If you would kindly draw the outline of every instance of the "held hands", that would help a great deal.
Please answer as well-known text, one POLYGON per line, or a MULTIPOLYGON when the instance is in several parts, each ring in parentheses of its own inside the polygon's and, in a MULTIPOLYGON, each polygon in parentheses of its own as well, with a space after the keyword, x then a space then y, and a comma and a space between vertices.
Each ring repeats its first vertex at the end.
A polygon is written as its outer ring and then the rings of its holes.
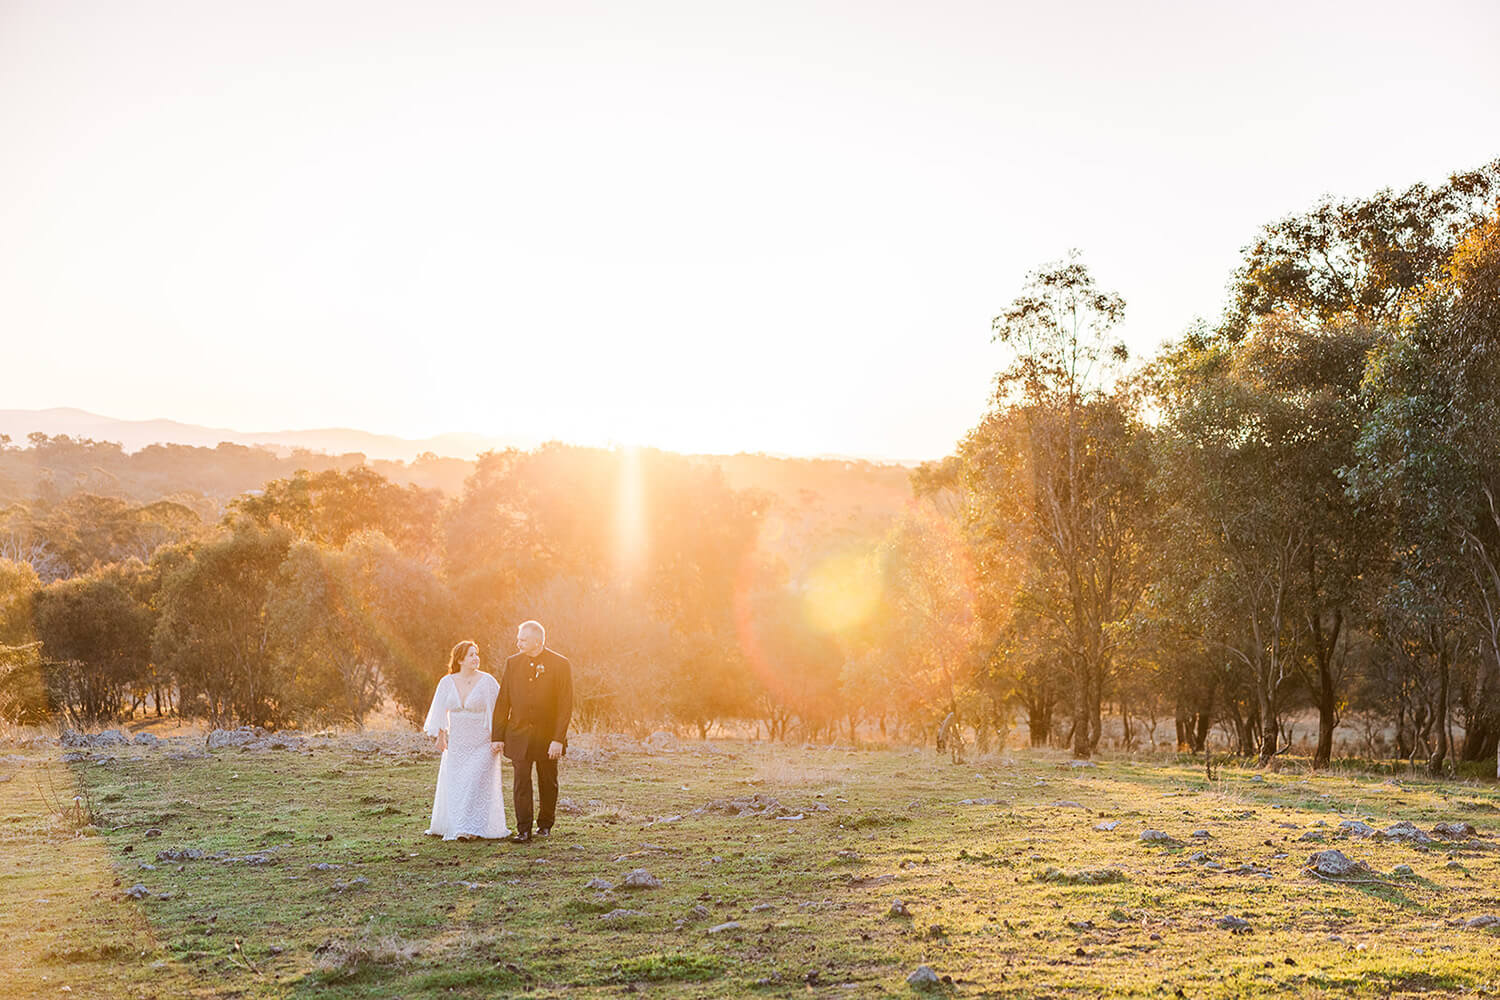
POLYGON ((499 755, 503 754, 504 750, 504 743, 501 741, 491 741, 491 748, 492 754, 499 755))
POLYGON ((552 760, 558 760, 562 755, 564 749, 563 744, 557 741, 550 742, 548 750, 548 757, 552 760))
POLYGON ((445 752, 448 747, 448 730, 439 730, 437 738, 437 748, 440 753, 445 752))

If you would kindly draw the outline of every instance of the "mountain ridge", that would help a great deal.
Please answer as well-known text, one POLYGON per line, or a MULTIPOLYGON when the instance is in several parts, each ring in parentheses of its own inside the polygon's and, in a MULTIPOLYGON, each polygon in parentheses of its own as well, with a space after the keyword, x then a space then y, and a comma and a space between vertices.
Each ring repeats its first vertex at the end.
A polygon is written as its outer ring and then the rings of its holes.
MULTIPOLYGON (((367 458, 410 462, 425 453, 471 461, 481 452, 512 447, 535 448, 548 439, 455 432, 414 439, 351 428, 319 428, 270 431, 245 431, 194 424, 165 417, 137 420, 108 417, 75 407, 57 407, 40 409, 0 409, 0 435, 10 436, 13 445, 23 445, 31 432, 117 443, 125 452, 135 452, 152 445, 167 444, 213 447, 223 442, 270 449, 283 457, 299 449, 331 455, 364 454, 367 458)), ((858 462, 911 467, 920 461, 845 455, 799 455, 761 453, 776 458, 858 462)))

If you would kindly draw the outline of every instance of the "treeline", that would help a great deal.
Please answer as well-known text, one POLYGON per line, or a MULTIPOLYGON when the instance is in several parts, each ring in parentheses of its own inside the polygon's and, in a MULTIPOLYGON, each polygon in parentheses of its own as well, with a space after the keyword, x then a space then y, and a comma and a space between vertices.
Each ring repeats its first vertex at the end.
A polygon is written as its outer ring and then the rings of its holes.
MULTIPOLYGON (((1201 751, 1213 741, 1269 762, 1294 744, 1293 720, 1317 717, 1310 753, 1319 766, 1356 738, 1366 753, 1422 759, 1436 772, 1461 761, 1494 763, 1500 733, 1500 161, 1445 182, 1319 205, 1265 227, 1238 269, 1223 319, 1197 327, 1132 368, 1111 334, 1126 308, 1074 258, 1038 270, 993 326, 1006 357, 991 406, 950 457, 915 470, 902 506, 889 487, 896 471, 855 463, 783 463, 758 456, 727 464, 648 450, 598 450, 557 445, 489 453, 465 467, 462 485, 440 491, 343 458, 264 478, 220 507, 151 496, 111 500, 81 489, 11 503, 0 536, 46 544, 12 545, 0 563, 0 713, 14 722, 64 718, 82 725, 142 712, 271 726, 361 721, 388 697, 413 717, 424 708, 454 641, 478 639, 491 668, 512 648, 516 622, 537 617, 575 664, 579 725, 641 730, 667 723, 707 734, 722 724, 753 725, 766 737, 931 739, 940 724, 987 747, 1023 722, 1030 740, 1090 756, 1108 739, 1127 747, 1153 742, 1165 720, 1179 749, 1201 751)), ((79 446, 45 438, 0 451, 9 468, 42 461, 30 452, 79 446)))
POLYGON ((1328 764, 1339 725, 1364 728, 1373 751, 1424 759, 1436 773, 1456 754, 1493 772, 1500 731, 1500 219, 1500 160, 1434 188, 1419 185, 1357 201, 1330 201, 1265 227, 1235 275, 1235 295, 1221 323, 1193 330, 1127 378, 1117 375, 1124 350, 1110 338, 1125 303, 1100 289, 1076 258, 1041 270, 994 324, 995 337, 1011 350, 990 411, 949 460, 922 469, 917 485, 961 522, 976 572, 973 672, 957 711, 1001 716, 1011 703, 1024 707, 1033 741, 1054 738, 1086 757, 1099 746, 1106 706, 1113 706, 1129 741, 1133 719, 1171 716, 1179 746, 1199 750, 1217 725, 1237 752, 1269 761, 1287 748, 1292 714, 1316 712, 1315 766, 1328 764))
MULTIPOLYGON (((11 722, 36 723, 55 718, 83 726, 137 714, 173 714, 221 725, 248 723, 271 727, 361 721, 388 696, 413 718, 424 710, 457 638, 478 637, 491 667, 512 650, 517 621, 540 617, 576 663, 579 724, 631 729, 670 723, 708 729, 728 719, 764 718, 767 729, 785 736, 788 719, 813 720, 814 674, 839 675, 838 647, 790 606, 788 554, 810 530, 807 509, 781 508, 765 491, 730 489, 717 465, 656 451, 610 451, 554 445, 482 455, 458 497, 393 483, 366 466, 295 473, 234 500, 218 524, 181 521, 182 532, 146 553, 92 546, 122 557, 47 582, 26 558, 0 561, 0 713, 11 722)), ((147 509, 84 495, 45 513, 53 519, 107 509, 99 524, 135 525, 147 509)))

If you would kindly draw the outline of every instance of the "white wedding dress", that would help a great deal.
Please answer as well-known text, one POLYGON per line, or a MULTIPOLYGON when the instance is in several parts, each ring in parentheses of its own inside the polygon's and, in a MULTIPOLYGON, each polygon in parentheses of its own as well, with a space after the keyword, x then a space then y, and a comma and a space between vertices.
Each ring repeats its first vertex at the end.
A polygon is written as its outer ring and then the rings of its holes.
POLYGON ((508 836, 502 779, 501 756, 491 752, 491 714, 500 690, 494 676, 478 670, 478 678, 466 698, 460 699, 456 673, 445 675, 439 683, 423 728, 430 735, 436 736, 441 729, 448 729, 448 747, 442 754, 428 835, 440 836, 447 841, 463 836, 502 838, 508 836))

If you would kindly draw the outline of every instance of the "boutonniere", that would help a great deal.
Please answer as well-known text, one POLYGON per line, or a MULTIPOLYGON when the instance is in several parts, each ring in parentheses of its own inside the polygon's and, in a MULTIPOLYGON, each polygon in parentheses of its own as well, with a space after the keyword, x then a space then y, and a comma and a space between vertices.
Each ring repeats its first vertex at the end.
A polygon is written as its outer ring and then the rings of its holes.
POLYGON ((544 674, 546 668, 545 664, 539 663, 533 665, 533 680, 538 679, 544 674))

